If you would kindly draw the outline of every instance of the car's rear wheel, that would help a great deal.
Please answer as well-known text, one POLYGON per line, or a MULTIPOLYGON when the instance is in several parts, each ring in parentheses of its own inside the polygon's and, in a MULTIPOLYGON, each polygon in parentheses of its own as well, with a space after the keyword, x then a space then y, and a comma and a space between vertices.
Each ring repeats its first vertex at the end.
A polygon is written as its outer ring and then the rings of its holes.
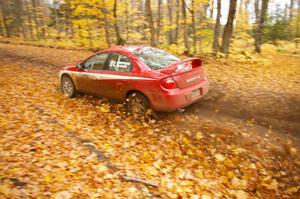
POLYGON ((61 80, 61 89, 64 95, 70 98, 74 98, 76 96, 77 92, 76 88, 71 78, 72 77, 70 77, 66 75, 64 75, 61 80))
POLYGON ((137 92, 131 92, 127 98, 126 103, 126 107, 129 112, 134 115, 145 115, 149 109, 150 107, 148 99, 142 94, 137 92))

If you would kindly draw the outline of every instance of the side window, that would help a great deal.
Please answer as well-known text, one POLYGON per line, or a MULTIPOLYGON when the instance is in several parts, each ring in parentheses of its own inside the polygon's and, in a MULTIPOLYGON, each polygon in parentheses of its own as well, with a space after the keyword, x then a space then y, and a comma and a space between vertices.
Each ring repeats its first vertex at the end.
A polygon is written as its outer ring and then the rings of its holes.
POLYGON ((107 58, 109 54, 108 53, 104 53, 102 54, 98 54, 90 58, 84 62, 84 65, 83 63, 84 68, 88 69, 97 70, 104 70, 105 66, 105 63, 107 58))
POLYGON ((120 54, 116 53, 112 53, 110 59, 109 63, 108 70, 112 71, 125 72, 130 72, 133 66, 130 60, 127 56, 120 54))

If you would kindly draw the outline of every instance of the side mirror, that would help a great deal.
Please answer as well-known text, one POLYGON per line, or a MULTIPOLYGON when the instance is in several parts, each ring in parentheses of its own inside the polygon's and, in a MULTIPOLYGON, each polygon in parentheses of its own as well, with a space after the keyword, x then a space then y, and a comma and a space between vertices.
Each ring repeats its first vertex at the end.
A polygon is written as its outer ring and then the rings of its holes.
POLYGON ((77 63, 76 68, 80 69, 83 69, 83 65, 81 64, 78 64, 77 63))

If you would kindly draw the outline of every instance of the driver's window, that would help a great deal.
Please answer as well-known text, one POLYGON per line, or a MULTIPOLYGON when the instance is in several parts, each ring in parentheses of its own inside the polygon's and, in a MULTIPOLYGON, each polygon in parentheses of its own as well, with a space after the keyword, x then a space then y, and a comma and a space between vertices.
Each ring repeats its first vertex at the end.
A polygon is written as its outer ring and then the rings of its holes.
POLYGON ((109 54, 108 53, 104 53, 102 54, 98 54, 90 58, 84 62, 83 66, 85 69, 98 70, 104 70, 105 66, 105 63, 107 58, 109 54))

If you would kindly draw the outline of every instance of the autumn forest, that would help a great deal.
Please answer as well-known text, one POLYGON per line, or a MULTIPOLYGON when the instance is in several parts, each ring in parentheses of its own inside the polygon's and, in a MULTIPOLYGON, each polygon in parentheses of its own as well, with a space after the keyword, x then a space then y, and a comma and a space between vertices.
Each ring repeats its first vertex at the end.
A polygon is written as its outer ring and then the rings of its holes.
POLYGON ((300 199, 300 0, 0 0, 0 198, 77 199, 115 198, 188 199, 300 199), (153 105, 176 106, 176 111, 155 111, 153 105), (89 95, 100 93, 122 96, 123 101, 118 103, 104 95, 89 95), (126 89, 133 85, 146 91, 126 89), (148 55, 157 63, 147 62, 148 55), (176 101, 185 102, 184 107, 176 101), (150 56, 154 51, 158 56, 150 56))
POLYGON ((257 53, 261 51, 261 45, 265 42, 275 42, 279 40, 287 40, 292 41, 300 37, 299 1, 294 0, 288 1, 281 7, 269 0, 232 0, 228 1, 214 0, 146 0, 137 1, 121 0, 58 0, 50 1, 28 0, 0 0, 0 33, 2 37, 20 37, 26 41, 39 41, 52 45, 59 44, 67 46, 75 46, 93 49, 99 49, 114 45, 135 44, 145 44, 169 49, 178 53, 193 54, 204 52, 220 52, 228 54, 232 41, 237 40, 244 41, 243 47, 250 48, 251 44, 257 53))

